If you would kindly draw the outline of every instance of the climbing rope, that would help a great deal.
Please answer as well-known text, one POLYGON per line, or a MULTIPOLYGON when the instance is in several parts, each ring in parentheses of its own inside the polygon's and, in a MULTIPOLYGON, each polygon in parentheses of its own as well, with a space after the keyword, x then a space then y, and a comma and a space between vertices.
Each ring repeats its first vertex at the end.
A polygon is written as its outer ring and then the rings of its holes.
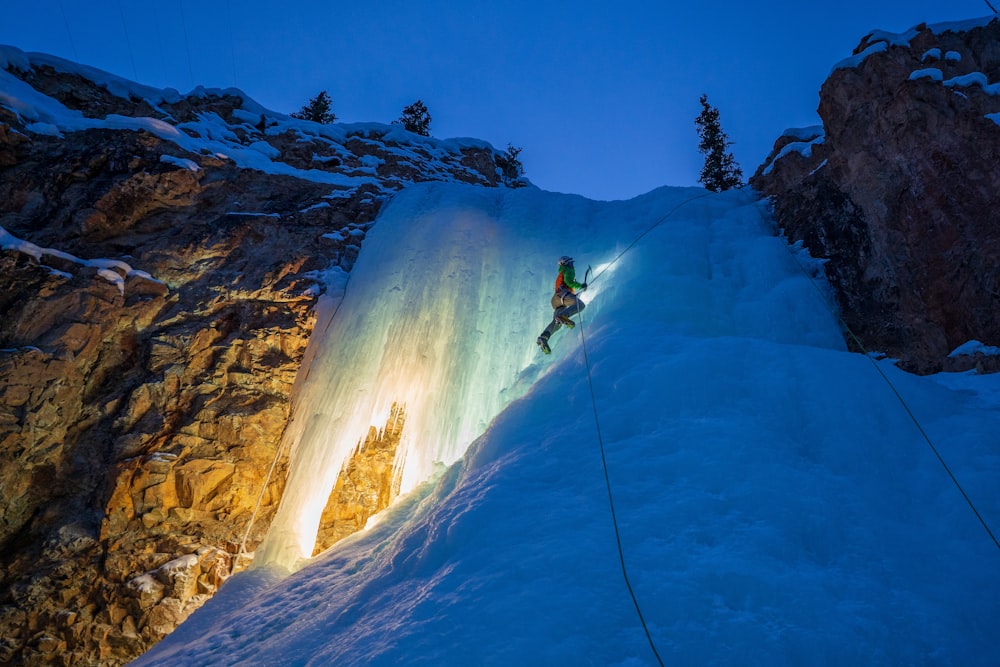
POLYGON ((195 88, 195 79, 193 71, 193 65, 189 40, 188 35, 184 10, 184 4, 183 0, 181 0, 177 3, 179 9, 182 29, 184 38, 184 42, 192 90, 195 88))
MULTIPOLYGON (((584 332, 582 310, 579 314, 580 334, 589 388, 607 492, 621 570, 628 591, 651 650, 659 665, 663 667, 664 663, 657 649, 628 575, 610 480, 593 383, 591 367, 584 332)), ((705 192, 685 200, 676 205, 635 238, 630 244, 608 263, 594 277, 591 282, 599 277, 635 246, 643 238, 651 232, 680 208, 690 202, 712 194, 711 192, 705 192)))
POLYGON ((131 41, 128 31, 127 24, 123 8, 120 0, 118 0, 118 7, 126 43, 129 52, 130 60, 132 67, 134 80, 137 82, 138 78, 137 68, 131 41))
MULTIPOLYGON (((245 552, 245 546, 263 499, 264 494, 272 476, 278 460, 283 450, 284 438, 278 446, 262 485, 252 514, 239 545, 237 553, 232 562, 229 574, 233 574, 240 558, 245 552)), ((344 284, 344 289, 341 298, 326 324, 323 333, 325 334, 338 312, 346 297, 348 287, 352 273, 348 273, 348 277, 344 284)), ((303 380, 307 379, 312 366, 306 369, 306 374, 303 380)))
MULTIPOLYGON (((657 650, 628 575, 614 503, 592 377, 592 373, 584 331, 582 311, 579 315, 580 335, 601 458, 622 575, 650 647, 657 661, 662 667, 664 663, 657 650)), ((858 338, 832 305, 826 296, 791 251, 787 248, 799 268, 819 293, 824 303, 841 324, 858 346, 871 361, 876 370, 890 388, 974 513, 996 546, 1000 549, 1000 543, 945 461, 929 436, 895 386, 858 338)), ((601 269, 590 282, 598 278, 676 211, 687 203, 713 194, 706 192, 683 201, 676 205, 635 238, 630 244, 601 269)), ((759 215, 766 221, 760 209, 756 208, 759 215)))
POLYGON ((604 475, 622 575, 650 647, 659 665, 663 667, 664 663, 658 652, 645 619, 643 615, 636 595, 629 578, 625 561, 620 532, 616 514, 603 441, 592 378, 591 368, 584 333, 582 311, 579 318, 580 334, 593 410, 604 475))
POLYGON ((234 558, 230 569, 230 575, 234 574, 240 558, 245 552, 245 545, 259 510, 265 492, 277 463, 280 454, 284 449, 282 440, 276 448, 275 454, 261 487, 255 506, 234 558))
POLYGON ((237 67, 235 51, 235 44, 232 12, 230 0, 226 0, 226 19, 229 35, 229 40, 232 72, 233 76, 233 87, 239 88, 239 80, 237 74, 237 67))
POLYGON ((680 208, 691 202, 715 193, 707 191, 703 193, 689 198, 677 204, 666 213, 655 221, 651 226, 641 233, 623 250, 608 263, 604 265, 600 272, 595 274, 591 282, 599 277, 613 266, 623 256, 633 248, 642 239, 655 229, 680 208))
POLYGON ((58 3, 61 14, 66 27, 70 45, 73 53, 74 59, 76 62, 80 62, 80 59, 76 49, 71 26, 68 20, 62 0, 59 0, 58 3))
MULTIPOLYGON (((828 297, 801 263, 792 251, 790 245, 786 243, 785 246, 797 266, 807 278, 812 286, 816 289, 827 308, 848 334, 862 352, 870 361, 876 371, 887 385, 915 426, 922 437, 944 469, 981 524, 996 547, 1000 550, 1000 542, 987 523, 946 462, 931 438, 887 374, 883 370, 874 357, 842 317, 837 307, 831 303, 828 297)), ((754 207, 758 214, 765 223, 769 222, 759 207, 754 207)))

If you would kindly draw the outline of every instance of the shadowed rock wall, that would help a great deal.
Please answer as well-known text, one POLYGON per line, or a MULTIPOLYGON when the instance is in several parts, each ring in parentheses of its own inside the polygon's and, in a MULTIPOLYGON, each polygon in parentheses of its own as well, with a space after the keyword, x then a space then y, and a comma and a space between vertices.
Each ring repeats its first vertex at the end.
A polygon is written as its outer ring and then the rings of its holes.
MULTIPOLYGON (((1000 346, 1000 228, 996 216, 1000 205, 1000 23, 996 21, 976 27, 921 26, 901 36, 876 32, 863 39, 854 57, 837 66, 821 89, 819 111, 823 127, 789 132, 776 142, 774 152, 751 179, 751 185, 772 199, 777 220, 792 241, 803 240, 813 255, 829 258, 826 268, 845 320, 866 347, 899 358, 904 368, 923 373, 974 366, 976 358, 948 359, 949 352, 970 339, 1000 346)), ((990 370, 994 362, 979 358, 981 370, 990 370)))

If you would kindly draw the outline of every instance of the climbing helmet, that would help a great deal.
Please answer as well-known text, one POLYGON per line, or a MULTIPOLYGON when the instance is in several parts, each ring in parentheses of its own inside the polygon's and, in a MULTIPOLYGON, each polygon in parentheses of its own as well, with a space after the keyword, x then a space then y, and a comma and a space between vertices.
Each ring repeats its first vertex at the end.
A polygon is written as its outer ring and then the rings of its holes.
POLYGON ((559 266, 572 266, 573 262, 573 258, 566 256, 561 256, 558 261, 559 266))

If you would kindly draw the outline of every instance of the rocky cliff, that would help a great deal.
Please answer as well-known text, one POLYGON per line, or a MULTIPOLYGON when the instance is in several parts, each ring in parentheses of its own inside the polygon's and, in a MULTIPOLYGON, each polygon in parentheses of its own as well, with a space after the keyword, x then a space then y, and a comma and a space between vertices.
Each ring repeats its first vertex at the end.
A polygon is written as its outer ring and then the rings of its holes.
POLYGON ((962 369, 978 364, 981 370, 996 370, 997 357, 948 357, 952 351, 972 339, 995 347, 1000 341, 1000 176, 1000 18, 950 24, 920 25, 900 35, 876 31, 864 37, 853 56, 836 65, 820 92, 821 126, 789 131, 775 143, 774 152, 751 179, 751 185, 772 199, 776 219, 792 241, 803 241, 813 255, 827 258, 827 274, 837 293, 844 320, 854 335, 848 343, 899 358, 904 368, 920 373, 962 369))
MULTIPOLYGON (((289 398, 315 319, 320 294, 339 289, 382 202, 400 187, 418 180, 455 180, 491 187, 499 185, 494 150, 485 143, 468 140, 438 141, 379 124, 322 126, 265 110, 237 90, 197 90, 188 96, 149 88, 58 59, 0 46, 0 652, 2 664, 122 665, 162 637, 209 597, 262 538, 281 494, 287 453, 277 451, 289 413, 289 398)), ((332 497, 324 530, 324 544, 355 529, 389 501, 394 488, 390 461, 401 418, 377 428, 332 497)))

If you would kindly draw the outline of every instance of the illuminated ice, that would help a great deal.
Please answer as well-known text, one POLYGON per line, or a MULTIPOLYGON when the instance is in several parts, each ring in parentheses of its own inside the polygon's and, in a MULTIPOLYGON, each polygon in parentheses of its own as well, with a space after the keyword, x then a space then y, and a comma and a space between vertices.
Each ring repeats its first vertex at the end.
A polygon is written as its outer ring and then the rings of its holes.
POLYGON ((406 419, 396 461, 403 494, 432 475, 437 467, 454 463, 500 410, 529 386, 527 379, 540 371, 534 339, 552 316, 547 302, 558 256, 583 250, 585 237, 593 231, 564 219, 556 221, 539 218, 521 196, 520 207, 507 200, 504 191, 457 188, 465 196, 443 210, 422 212, 426 187, 399 195, 383 213, 369 235, 349 281, 344 299, 332 318, 316 324, 307 376, 298 383, 294 417, 285 438, 292 448, 292 468, 282 503, 269 535, 257 556, 258 562, 293 568, 312 553, 320 517, 341 467, 371 427, 384 425, 394 403, 404 406, 406 419))

